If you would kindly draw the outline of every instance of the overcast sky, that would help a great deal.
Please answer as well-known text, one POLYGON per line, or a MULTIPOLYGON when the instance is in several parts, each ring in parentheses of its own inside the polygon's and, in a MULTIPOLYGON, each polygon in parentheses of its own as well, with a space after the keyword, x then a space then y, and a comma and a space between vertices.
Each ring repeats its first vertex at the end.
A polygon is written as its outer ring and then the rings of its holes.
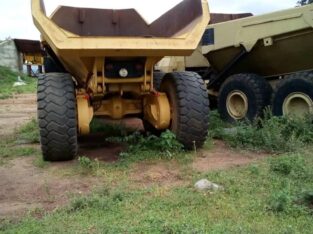
MULTIPOLYGON (((0 9, 0 41, 8 37, 14 38, 31 39, 39 39, 39 33, 33 25, 31 16, 30 5, 30 0, 7 0, 2 2, 0 9)), ((260 14, 292 7, 296 6, 296 0, 231 0, 209 0, 209 4, 212 12, 219 13, 232 13, 251 12, 254 14, 260 14)), ((179 2, 181 0, 102 0, 80 0, 79 5, 87 7, 97 6, 100 8, 124 8, 135 7, 144 17, 144 18, 151 22, 168 9, 169 9, 179 2)), ((45 0, 47 12, 51 13, 59 5, 77 5, 78 0, 45 0)))

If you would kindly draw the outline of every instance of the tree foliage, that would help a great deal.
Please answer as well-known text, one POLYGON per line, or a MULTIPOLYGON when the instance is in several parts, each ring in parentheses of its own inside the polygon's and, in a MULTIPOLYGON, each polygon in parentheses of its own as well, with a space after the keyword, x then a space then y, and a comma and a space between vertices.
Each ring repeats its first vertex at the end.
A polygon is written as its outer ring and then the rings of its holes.
POLYGON ((301 6, 313 3, 313 0, 298 0, 297 4, 300 6, 301 6))

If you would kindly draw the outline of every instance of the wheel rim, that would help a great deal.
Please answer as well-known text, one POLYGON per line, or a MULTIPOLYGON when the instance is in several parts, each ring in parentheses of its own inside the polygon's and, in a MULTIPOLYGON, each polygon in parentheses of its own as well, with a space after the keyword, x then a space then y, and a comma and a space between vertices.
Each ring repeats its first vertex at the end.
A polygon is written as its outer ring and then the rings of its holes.
POLYGON ((302 118, 306 117, 308 114, 312 114, 313 112, 313 102, 311 98, 307 95, 303 93, 292 93, 284 100, 283 107, 283 115, 286 116, 293 116, 297 117, 302 118))
POLYGON ((248 110, 248 99, 246 95, 243 92, 239 91, 233 91, 228 95, 226 103, 228 113, 233 119, 238 120, 244 119, 246 117, 248 110))

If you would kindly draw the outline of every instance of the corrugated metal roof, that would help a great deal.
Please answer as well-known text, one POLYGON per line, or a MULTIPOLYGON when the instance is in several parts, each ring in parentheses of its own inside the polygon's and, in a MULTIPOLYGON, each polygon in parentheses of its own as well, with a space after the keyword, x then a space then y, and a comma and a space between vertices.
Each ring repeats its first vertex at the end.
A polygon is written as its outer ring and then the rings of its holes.
POLYGON ((30 53, 34 54, 38 53, 42 53, 42 51, 40 41, 33 40, 17 39, 13 39, 15 43, 17 50, 22 53, 30 53))

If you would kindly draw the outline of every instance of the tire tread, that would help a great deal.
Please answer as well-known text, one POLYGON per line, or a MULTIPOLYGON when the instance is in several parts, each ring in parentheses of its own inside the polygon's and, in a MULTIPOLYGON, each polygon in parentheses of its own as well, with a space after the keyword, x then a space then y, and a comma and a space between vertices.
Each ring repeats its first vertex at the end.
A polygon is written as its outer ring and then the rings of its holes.
POLYGON ((184 145, 186 149, 192 149, 196 146, 197 147, 202 147, 206 139, 208 134, 209 124, 209 102, 207 90, 204 82, 202 78, 197 73, 191 72, 174 72, 166 75, 163 79, 171 79, 173 83, 176 87, 176 94, 178 102, 178 122, 177 124, 178 128, 176 134, 178 140, 184 145))
POLYGON ((64 161, 71 160, 77 155, 77 127, 75 93, 74 84, 71 75, 64 73, 48 73, 39 77, 37 93, 38 113, 38 119, 40 131, 41 145, 44 161, 64 161))
POLYGON ((268 81, 267 81, 262 77, 258 75, 250 73, 242 73, 240 74, 236 74, 228 78, 226 82, 222 85, 219 97, 218 98, 218 106, 219 112, 222 118, 223 119, 229 122, 233 122, 235 121, 232 117, 228 115, 225 102, 223 101, 227 99, 228 93, 222 93, 226 88, 234 86, 234 83, 243 84, 251 90, 254 94, 255 98, 254 100, 256 104, 255 106, 256 110, 254 112, 253 116, 247 116, 248 120, 252 121, 258 117, 262 116, 265 108, 271 104, 271 96, 273 91, 268 81))

